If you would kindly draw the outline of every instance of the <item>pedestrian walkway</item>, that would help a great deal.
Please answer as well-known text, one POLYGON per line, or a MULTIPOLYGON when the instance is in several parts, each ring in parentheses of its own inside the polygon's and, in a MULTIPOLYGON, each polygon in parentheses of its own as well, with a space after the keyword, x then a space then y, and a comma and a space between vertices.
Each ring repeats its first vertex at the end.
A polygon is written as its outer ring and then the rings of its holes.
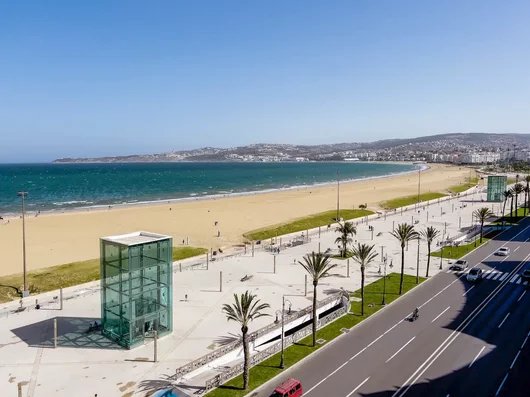
MULTIPOLYGON (((215 349, 239 338, 240 330, 236 323, 227 321, 221 310, 222 304, 232 302, 234 294, 249 290, 271 306, 270 317, 259 318, 250 325, 250 332, 272 323, 282 306, 282 296, 288 293, 293 311, 299 311, 311 304, 312 286, 301 266, 297 263, 307 252, 316 251, 337 250, 335 240, 338 236, 333 227, 310 230, 304 237, 307 243, 271 251, 255 246, 254 253, 250 248, 240 249, 231 256, 221 257, 202 266, 187 266, 205 261, 197 258, 175 263, 173 272, 174 332, 158 341, 158 362, 153 362, 153 343, 149 341, 133 350, 125 350, 104 342, 88 332, 88 325, 100 319, 100 298, 98 282, 66 289, 63 310, 59 310, 56 291, 23 299, 24 311, 16 312, 18 302, 0 305, 0 387, 8 395, 15 395, 18 382, 29 382, 35 390, 32 396, 63 395, 68 396, 78 395, 81 389, 88 395, 115 396, 129 395, 144 396, 156 389, 169 386, 176 369, 215 349), (61 319, 58 334, 58 348, 53 348, 53 318, 61 319), (40 311, 34 308, 35 298, 42 304, 40 311)), ((399 242, 389 234, 398 223, 412 223, 418 231, 432 225, 441 230, 445 239, 459 235, 472 225, 472 211, 486 205, 499 214, 502 205, 484 203, 485 194, 478 193, 432 203, 356 220, 357 233, 354 238, 356 242, 374 244, 379 255, 366 269, 366 283, 375 281, 385 273, 399 271, 401 254, 399 242)), ((352 260, 332 259, 337 266, 332 277, 322 280, 318 287, 318 299, 322 299, 341 290, 354 291, 360 287, 360 266, 352 260)), ((425 241, 410 243, 405 252, 405 273, 416 275, 417 263, 420 275, 425 275, 427 262, 425 241)), ((440 259, 431 258, 430 276, 439 271, 440 259)), ((290 236, 281 236, 284 242, 299 236, 299 232, 290 236)), ((444 259, 441 263, 443 269, 447 269, 448 261, 444 259)), ((22 395, 29 396, 27 384, 22 395)), ((187 379, 192 385, 197 386, 192 379, 187 379)))

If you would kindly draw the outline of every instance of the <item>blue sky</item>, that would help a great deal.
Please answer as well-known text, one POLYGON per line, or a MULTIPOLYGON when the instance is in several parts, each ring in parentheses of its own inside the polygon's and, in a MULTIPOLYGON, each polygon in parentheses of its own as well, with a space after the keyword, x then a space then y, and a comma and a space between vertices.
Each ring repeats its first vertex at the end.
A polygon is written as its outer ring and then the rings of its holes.
POLYGON ((0 1, 0 162, 49 161, 59 157, 149 153, 212 146, 227 147, 261 142, 307 144, 365 141, 453 132, 530 132, 530 1, 409 1, 405 0, 291 1, 51 1, 0 1))

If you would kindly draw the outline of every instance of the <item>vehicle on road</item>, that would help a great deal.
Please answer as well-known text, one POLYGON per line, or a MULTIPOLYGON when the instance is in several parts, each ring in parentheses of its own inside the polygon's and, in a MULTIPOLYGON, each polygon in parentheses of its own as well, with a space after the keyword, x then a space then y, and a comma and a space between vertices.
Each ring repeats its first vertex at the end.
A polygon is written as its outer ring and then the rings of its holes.
POLYGON ((510 249, 507 247, 500 247, 495 253, 495 255, 502 256, 508 256, 510 253, 510 249))
POLYGON ((301 382, 298 379, 290 378, 284 382, 280 385, 276 387, 271 397, 299 397, 303 396, 303 390, 301 382))
POLYGON ((482 269, 478 268, 472 268, 467 275, 466 278, 468 281, 473 282, 479 281, 481 280, 483 276, 483 272, 482 269))
POLYGON ((458 271, 464 270, 468 267, 468 263, 467 260, 463 260, 459 259, 453 263, 452 268, 454 270, 460 270, 458 271))
POLYGON ((530 269, 527 269, 522 272, 521 277, 523 281, 530 281, 530 269))

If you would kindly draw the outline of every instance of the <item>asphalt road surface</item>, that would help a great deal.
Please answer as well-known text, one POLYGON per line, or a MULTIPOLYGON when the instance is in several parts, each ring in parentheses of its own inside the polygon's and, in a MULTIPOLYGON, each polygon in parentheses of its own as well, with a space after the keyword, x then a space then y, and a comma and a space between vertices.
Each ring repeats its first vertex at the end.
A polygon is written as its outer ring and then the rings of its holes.
POLYGON ((530 291, 520 277, 520 273, 530 266, 530 220, 526 219, 517 226, 506 231, 467 256, 469 267, 481 267, 485 272, 484 280, 474 283, 466 281, 467 271, 457 272, 450 270, 440 273, 336 340, 299 365, 288 371, 273 384, 250 396, 265 397, 271 394, 276 384, 289 377, 295 377, 302 381, 305 397, 342 397, 363 396, 376 397, 429 396, 455 397, 460 396, 530 396, 530 291), (414 322, 406 321, 414 307, 420 307, 420 318, 414 322), (494 251, 503 246, 511 249, 510 256, 497 256, 494 251))

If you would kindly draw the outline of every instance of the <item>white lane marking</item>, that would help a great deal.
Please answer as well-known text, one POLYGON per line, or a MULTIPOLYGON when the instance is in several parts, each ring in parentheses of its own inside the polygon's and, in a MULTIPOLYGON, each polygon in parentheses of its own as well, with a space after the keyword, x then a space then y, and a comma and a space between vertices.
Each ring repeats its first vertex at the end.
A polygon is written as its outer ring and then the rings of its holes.
POLYGON ((522 280, 520 276, 519 276, 516 282, 514 283, 519 284, 520 284, 522 280))
POLYGON ((505 317, 498 326, 498 328, 502 328, 501 327, 504 323, 510 314, 511 313, 507 313, 507 315, 505 317))
POLYGON ((525 294, 526 292, 526 291, 525 289, 518 299, 517 302, 519 302, 525 294))
POLYGON ((472 287, 471 287, 462 294, 462 296, 466 296, 468 292, 472 290, 475 286, 474 284, 472 287))
MULTIPOLYGON (((488 296, 488 297, 479 304, 435 350, 397 390, 391 397, 403 397, 416 382, 431 366, 440 356, 456 339, 472 322, 487 306, 499 293, 508 283, 500 283, 488 296)), ((530 254, 529 254, 511 271, 515 272, 519 271, 528 261, 530 254)), ((530 226, 527 226, 520 232, 513 237, 510 241, 514 239, 520 234, 530 228, 530 226)))
POLYGON ((356 388, 349 393, 346 397, 350 397, 352 395, 368 381, 370 377, 367 377, 364 381, 359 384, 356 388))
POLYGON ((520 247, 519 246, 515 248, 514 251, 515 253, 520 247))
POLYGON ((391 360, 400 352, 409 344, 415 339, 415 336, 414 336, 397 351, 389 358, 384 362, 387 363, 391 360))
POLYGON ((439 315, 434 318, 431 322, 432 323, 438 319, 440 317, 448 310, 449 310, 450 306, 449 306, 444 310, 439 314, 439 315))
POLYGON ((498 396, 507 379, 509 374, 507 373, 505 376, 496 392, 495 397, 498 396))
POLYGON ((508 275, 510 273, 504 273, 499 279, 499 281, 504 281, 508 275))
POLYGON ((523 342, 520 348, 521 349, 523 349, 528 339, 528 334, 527 336, 523 342))
POLYGON ((509 282, 512 283, 520 276, 517 274, 515 275, 511 278, 509 282))
POLYGON ((404 320, 402 319, 378 337, 375 339, 369 344, 362 349, 350 358, 348 361, 352 361, 354 359, 363 352, 374 344, 385 335, 397 326, 404 320))
POLYGON ((509 368, 511 370, 513 367, 521 352, 520 349, 517 354, 511 364, 509 368))
POLYGON ((471 367, 479 357, 486 347, 487 346, 483 346, 482 348, 475 357, 469 365, 468 368, 472 368, 471 367))
POLYGON ((490 270, 486 270, 484 273, 484 277, 487 277, 492 271, 492 269, 488 269, 490 270))
POLYGON ((495 275, 497 274, 497 271, 492 270, 485 278, 490 279, 495 275))
POLYGON ((341 369, 348 363, 354 359, 359 355, 365 351, 371 346, 392 330, 401 323, 402 323, 403 319, 401 319, 391 327, 378 337, 375 339, 373 341, 347 360, 346 362, 342 364, 332 372, 304 393, 308 394, 324 382, 330 377, 336 373, 341 369))
POLYGON ((496 272, 495 276, 490 279, 495 280, 504 273, 500 272, 496 272))

